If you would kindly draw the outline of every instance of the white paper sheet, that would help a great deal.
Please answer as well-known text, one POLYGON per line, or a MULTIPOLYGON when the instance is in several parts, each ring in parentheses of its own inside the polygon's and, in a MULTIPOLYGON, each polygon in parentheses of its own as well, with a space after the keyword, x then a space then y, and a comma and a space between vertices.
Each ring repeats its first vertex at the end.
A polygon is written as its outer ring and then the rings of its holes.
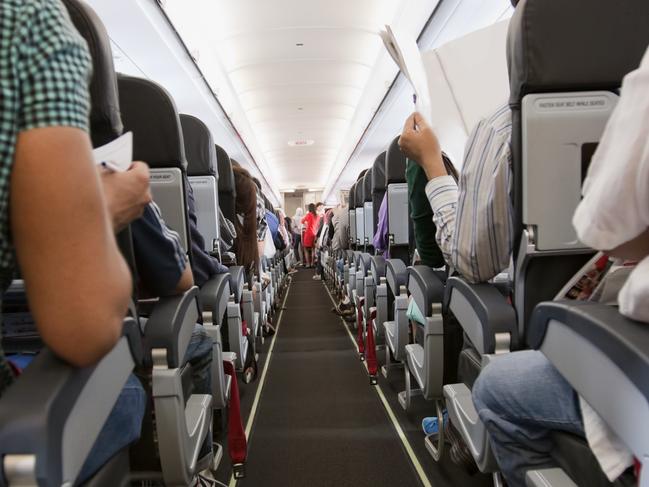
POLYGON ((109 170, 120 172, 126 171, 131 167, 133 160, 133 136, 132 132, 128 132, 111 142, 93 150, 93 155, 95 162, 109 170))

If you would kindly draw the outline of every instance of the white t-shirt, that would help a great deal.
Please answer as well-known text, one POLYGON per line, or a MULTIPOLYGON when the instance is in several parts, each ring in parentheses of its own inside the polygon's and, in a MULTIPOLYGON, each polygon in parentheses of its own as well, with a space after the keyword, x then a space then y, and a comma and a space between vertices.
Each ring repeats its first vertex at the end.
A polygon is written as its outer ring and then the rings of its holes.
MULTIPOLYGON (((598 250, 610 250, 637 237, 649 227, 649 50, 639 68, 625 77, 619 102, 608 122, 598 148, 592 160, 583 189, 583 198, 574 215, 573 224, 582 242, 598 250)), ((590 406, 582 398, 581 406, 587 440, 605 473, 611 481, 618 477, 632 462, 633 458, 631 453, 590 406)), ((649 256, 633 270, 618 297, 621 313, 635 319, 649 322, 649 256)))

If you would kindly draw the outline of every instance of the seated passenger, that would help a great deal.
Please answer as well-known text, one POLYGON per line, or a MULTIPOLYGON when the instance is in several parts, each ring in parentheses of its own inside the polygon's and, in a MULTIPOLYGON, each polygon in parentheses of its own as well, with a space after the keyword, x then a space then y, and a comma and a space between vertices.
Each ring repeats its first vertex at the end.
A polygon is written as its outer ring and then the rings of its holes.
MULTIPOLYGON (((416 246, 420 259, 420 264, 433 268, 439 268, 444 266, 445 260, 436 241, 436 228, 433 222, 434 216, 426 191, 428 180, 426 173, 418 163, 408 159, 406 167, 406 178, 408 189, 410 215, 413 225, 416 246)), ((452 164, 445 154, 441 153, 445 170, 451 169, 450 175, 454 175, 454 169, 452 164)), ((387 200, 386 202, 386 213, 387 211, 387 200)))
POLYGON ((372 243, 378 255, 380 255, 387 259, 389 258, 389 240, 388 235, 389 231, 388 224, 388 199, 387 192, 384 195, 379 208, 377 228, 374 234, 372 243))
POLYGON ((192 187, 186 179, 185 184, 187 198, 191 247, 191 257, 192 271, 196 285, 201 287, 214 276, 228 272, 228 268, 221 263, 214 257, 206 252, 204 239, 198 228, 198 224, 195 201, 192 187))
MULTIPOLYGON (((159 209, 154 202, 146 207, 142 217, 134 221, 131 225, 133 248, 139 281, 140 296, 162 297, 177 295, 189 290, 194 284, 192 270, 177 233, 166 226, 159 209)), ((212 339, 201 325, 196 323, 184 359, 191 364, 193 394, 212 394, 211 370, 212 358, 212 339)), ((212 450, 212 438, 208 434, 199 457, 207 455, 212 450)), ((211 480, 203 473, 199 473, 194 481, 199 485, 210 485, 211 480)), ((108 445, 111 439, 99 437, 97 443, 101 440, 108 445)))
MULTIPOLYGON (((111 180, 126 183, 102 187, 93 159, 88 131, 89 109, 88 84, 91 64, 86 45, 72 26, 64 7, 56 0, 2 2, 0 9, 0 77, 3 87, 0 110, 0 260, 0 286, 4 291, 10 283, 15 269, 19 267, 25 283, 29 304, 43 342, 62 359, 77 367, 92 366, 113 348, 119 339, 131 294, 130 272, 117 247, 113 232, 140 215, 150 198, 147 167, 143 164, 135 164, 131 171, 111 176, 111 180)), ((137 379, 130 378, 119 400, 129 420, 116 428, 113 442, 91 452, 84 468, 84 475, 90 475, 109 458, 139 436, 145 398, 137 379)), ((12 384, 13 374, 0 349, 0 393, 12 384)))
MULTIPOLYGON (((469 281, 475 283, 487 281, 506 269, 509 264, 512 247, 512 218, 509 192, 511 171, 511 113, 508 105, 503 105, 490 117, 479 122, 469 138, 458 183, 449 175, 437 137, 419 113, 413 113, 406 122, 399 143, 403 152, 420 166, 427 180, 425 191, 432 210, 432 218, 436 227, 436 239, 445 261, 469 281)), ((411 174, 416 171, 411 165, 409 169, 411 174)))
MULTIPOLYGON (((490 432, 493 450, 509 486, 525 486, 524 477, 526 470, 556 466, 550 454, 554 446, 550 433, 554 430, 561 430, 586 438, 608 479, 612 482, 632 464, 632 455, 605 423, 575 392, 540 351, 523 351, 509 354, 487 366, 480 375, 473 389, 473 398, 480 417, 490 432)), ((649 322, 649 206, 649 192, 646 185, 649 173, 649 52, 638 69, 625 77, 620 100, 608 123, 592 162, 583 189, 584 197, 576 211, 573 222, 581 241, 613 256, 640 261, 620 292, 618 299, 621 313, 637 320, 649 322)))
POLYGON ((237 216, 235 223, 236 236, 234 248, 238 264, 244 267, 248 282, 252 282, 252 276, 259 268, 260 257, 257 243, 259 238, 258 221, 265 221, 265 215, 262 219, 258 210, 258 204, 257 189, 248 171, 239 167, 233 167, 236 191, 235 211, 237 216))

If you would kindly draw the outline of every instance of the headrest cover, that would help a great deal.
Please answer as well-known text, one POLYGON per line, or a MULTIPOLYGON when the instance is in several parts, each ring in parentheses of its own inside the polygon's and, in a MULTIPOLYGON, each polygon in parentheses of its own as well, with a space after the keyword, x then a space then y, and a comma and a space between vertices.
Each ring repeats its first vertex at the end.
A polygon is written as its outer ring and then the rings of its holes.
POLYGON ((215 150, 217 162, 218 174, 219 205, 225 217, 234 223, 235 213, 236 188, 234 174, 229 156, 222 147, 215 145, 215 150))
POLYGON ((215 152, 217 164, 217 172, 219 176, 218 185, 219 192, 234 192, 236 191, 233 171, 229 156, 225 150, 218 145, 215 145, 215 152))
POLYGON ((87 43, 93 64, 93 73, 90 85, 91 111, 90 116, 90 129, 93 146, 97 147, 105 144, 120 136, 123 131, 116 78, 109 38, 104 25, 95 12, 86 4, 77 0, 63 0, 74 26, 87 43))
POLYGON ((354 183, 351 187, 349 193, 349 209, 355 209, 356 205, 356 189, 357 183, 354 183))
POLYGON ((381 194, 385 192, 385 175, 386 157, 387 151, 385 151, 380 154, 376 157, 372 170, 372 191, 374 194, 381 193, 381 194))
POLYGON ((535 92, 612 89, 619 87, 624 76, 638 67, 649 42, 649 2, 642 0, 613 1, 609 0, 521 0, 510 22, 507 48, 511 95, 509 104, 518 105, 526 94, 535 92))
POLYGON ((149 80, 120 75, 118 79, 120 106, 125 130, 134 132, 133 158, 146 162, 151 168, 166 168, 177 167, 186 170, 186 163, 183 139, 179 117, 173 100, 167 91, 159 85, 149 80))
POLYGON ((385 171, 386 179, 386 186, 392 183, 402 183, 406 182, 405 171, 406 173, 406 158, 398 145, 399 135, 393 139, 388 148, 385 161, 386 161, 386 167, 385 171))
POLYGON ((266 210, 267 210, 273 213, 274 209, 271 202, 270 201, 266 196, 262 194, 266 210))
POLYGON ((180 114, 180 120, 182 129, 187 167, 187 172, 188 176, 214 176, 218 178, 215 147, 211 133, 208 127, 199 119, 190 115, 180 114))
POLYGON ((372 167, 366 173, 363 179, 363 186, 364 202, 372 202, 372 167))

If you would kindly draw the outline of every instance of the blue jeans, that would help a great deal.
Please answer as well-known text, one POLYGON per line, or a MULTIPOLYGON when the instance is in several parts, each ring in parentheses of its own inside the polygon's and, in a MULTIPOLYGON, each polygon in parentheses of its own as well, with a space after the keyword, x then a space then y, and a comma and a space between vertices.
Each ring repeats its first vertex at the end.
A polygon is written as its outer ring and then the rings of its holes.
POLYGON ((343 279, 344 277, 344 261, 342 258, 337 260, 336 265, 340 279, 343 279))
POLYGON ((557 466, 550 454, 554 447, 551 431, 562 431, 585 437, 578 395, 540 351, 520 351, 500 357, 482 371, 473 388, 473 401, 480 417, 489 432, 494 455, 502 472, 510 487, 525 487, 525 471, 557 466))
MULTIPOLYGON (((131 375, 123 389, 96 441, 92 448, 79 476, 78 483, 81 483, 93 475, 119 451, 139 439, 145 408, 146 395, 139 381, 135 376, 131 375)), ((184 360, 192 364, 192 380, 195 394, 211 394, 211 380, 212 340, 201 325, 195 324, 184 360)), ((203 447, 201 457, 211 450, 211 438, 207 437, 203 447)))
POLYGON ((194 393, 199 394, 212 394, 211 383, 212 343, 212 339, 207 333, 202 325, 196 324, 193 331, 185 356, 185 361, 190 363, 192 367, 192 380, 194 393))
POLYGON ((106 421, 81 470, 77 483, 82 483, 97 472, 101 466, 108 462, 113 456, 131 443, 139 439, 141 432, 141 427, 145 409, 146 395, 138 379, 131 374, 106 421))

